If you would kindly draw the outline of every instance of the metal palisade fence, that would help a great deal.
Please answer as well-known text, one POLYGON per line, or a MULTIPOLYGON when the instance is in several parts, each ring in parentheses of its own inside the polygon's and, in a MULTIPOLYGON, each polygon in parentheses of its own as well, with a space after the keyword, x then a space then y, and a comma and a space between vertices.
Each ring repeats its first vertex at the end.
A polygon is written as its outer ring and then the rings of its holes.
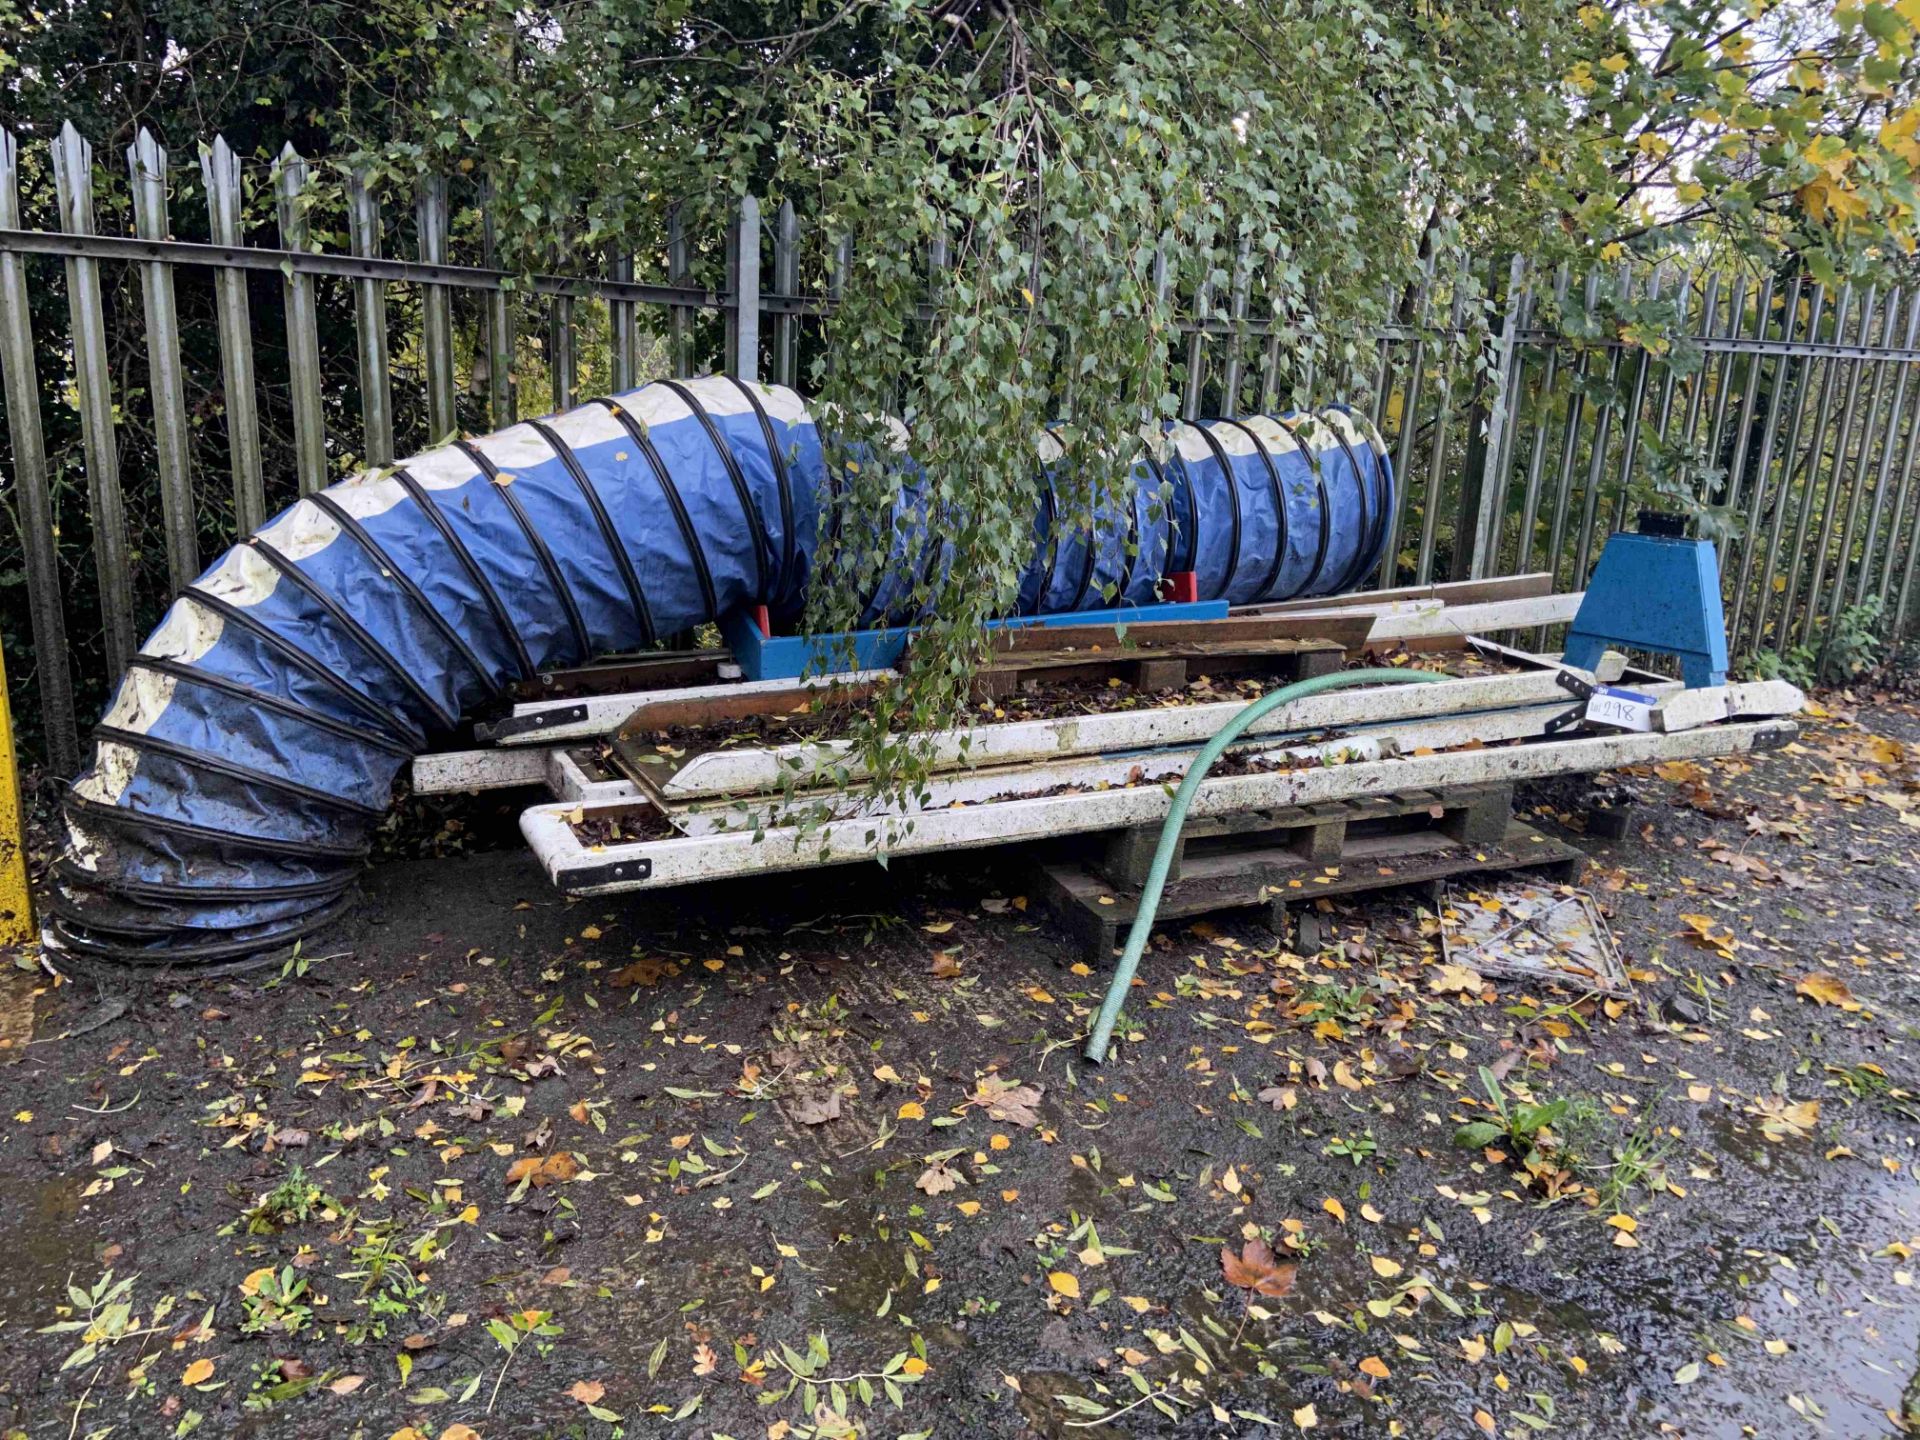
MULTIPOLYGON (((497 268, 485 178, 462 174, 407 186, 295 154, 243 158, 218 137, 183 164, 144 130, 110 167, 72 127, 25 144, 0 131, 0 465, 16 534, 0 538, 0 627, 17 681, 36 698, 38 751, 55 772, 71 773, 79 759, 78 713, 97 705, 165 601, 219 551, 298 496, 461 431, 483 431, 650 378, 717 368, 796 385, 850 258, 846 246, 807 231, 791 205, 706 196, 677 207, 643 248, 525 278, 497 268)), ((1187 301, 1175 359, 1189 416, 1336 399, 1372 415, 1404 480, 1381 584, 1552 570, 1561 587, 1582 585, 1608 529, 1629 522, 1640 496, 1684 469, 1738 533, 1721 550, 1735 654, 1820 647, 1844 616, 1891 634, 1910 624, 1917 537, 1913 481, 1920 294, 1678 269, 1532 278, 1516 263, 1490 262, 1429 280, 1338 375, 1289 374, 1279 326, 1262 321, 1260 268, 1242 251, 1223 296, 1203 287, 1187 301), (1688 366, 1662 365, 1630 336, 1631 317, 1655 302, 1680 315, 1688 366)), ((946 251, 929 245, 929 303, 946 251)))

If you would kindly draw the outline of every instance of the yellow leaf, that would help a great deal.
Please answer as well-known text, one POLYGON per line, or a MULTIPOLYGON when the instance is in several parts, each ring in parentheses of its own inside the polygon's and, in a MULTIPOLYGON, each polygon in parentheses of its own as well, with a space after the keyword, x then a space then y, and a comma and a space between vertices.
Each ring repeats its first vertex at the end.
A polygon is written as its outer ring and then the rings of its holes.
POLYGON ((1316 1427, 1318 1423, 1317 1411, 1311 1402, 1294 1410, 1291 1417, 1294 1424, 1303 1431, 1316 1427))
POLYGON ((1138 1296, 1121 1296, 1121 1300, 1138 1314, 1145 1314, 1151 1307, 1151 1302, 1146 1297, 1138 1296))
POLYGON ((1796 993, 1825 1006, 1835 1006, 1846 1011, 1857 1011, 1862 1008, 1842 979, 1823 972, 1815 972, 1799 980, 1795 986, 1796 993))
POLYGON ((916 1376, 925 1374, 929 1368, 927 1361, 916 1355, 908 1357, 901 1367, 903 1373, 916 1376))
POLYGON ((924 1119, 926 1113, 923 1106, 917 1102, 909 1101, 902 1104, 899 1108, 897 1114, 899 1119, 924 1119))
POLYGON ((212 1377, 215 1368, 212 1359, 202 1358, 191 1363, 182 1375, 182 1385, 193 1386, 204 1383, 212 1377))
POLYGON ((462 1422, 458 1422, 441 1431, 438 1440, 481 1440, 480 1433, 468 1425, 462 1422))
POLYGON ((1389 1379, 1392 1371, 1380 1357, 1370 1355, 1362 1359, 1358 1364, 1358 1368, 1364 1373, 1376 1379, 1389 1379))
POLYGON ((1068 1298, 1079 1299, 1081 1294, 1079 1279, 1069 1272, 1056 1271, 1049 1274, 1048 1280, 1053 1291, 1068 1298))
POLYGON ((274 1274, 274 1267, 268 1266, 253 1270, 242 1281, 239 1288, 243 1294, 251 1296, 257 1294, 262 1283, 274 1274))
POLYGON ((1637 1228, 1637 1220, 1631 1215, 1620 1213, 1609 1217, 1606 1223, 1618 1230, 1629 1233, 1635 1232, 1637 1228))
POLYGON ((1623 52, 1618 52, 1601 61, 1601 67, 1611 74, 1617 75, 1623 72, 1630 63, 1629 57, 1623 52))
POLYGON ((1344 1224, 1347 1219, 1347 1214, 1344 1206, 1341 1201, 1333 1197, 1326 1197, 1322 1203, 1322 1208, 1339 1222, 1344 1224))
POLYGON ((1374 1255, 1371 1259, 1371 1266, 1375 1274, 1383 1278, 1391 1279, 1401 1274, 1404 1267, 1398 1262, 1386 1256, 1374 1255))

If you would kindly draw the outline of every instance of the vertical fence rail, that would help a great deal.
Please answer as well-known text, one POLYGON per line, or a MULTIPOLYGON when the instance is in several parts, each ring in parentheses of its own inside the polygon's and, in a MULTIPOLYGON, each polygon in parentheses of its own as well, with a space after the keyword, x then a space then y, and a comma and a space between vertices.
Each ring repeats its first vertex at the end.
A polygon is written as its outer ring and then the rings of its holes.
MULTIPOLYGON (((116 673, 124 668, 135 647, 133 589, 100 279, 98 260, 74 253, 65 259, 76 396, 80 416, 103 625, 103 642, 109 667, 116 673)), ((92 148, 68 122, 52 146, 61 227, 68 236, 88 236, 94 232, 92 148)))
MULTIPOLYGON (((422 322, 429 443, 438 443, 456 433, 453 329, 450 292, 443 284, 427 283, 422 286, 422 322)), ((416 201, 417 243, 422 263, 439 268, 447 265, 449 237, 448 187, 444 177, 427 177, 419 185, 416 201)))
MULTIPOLYGON (((20 254, 0 249, 0 382, 3 386, 12 457, 12 488, 24 555, 30 623, 48 762, 60 773, 70 773, 78 764, 77 722, 56 540, 57 533, 44 440, 25 263, 20 254)), ((18 230, 22 220, 18 196, 18 150, 14 136, 0 128, 0 228, 18 230)))
MULTIPOLYGON (((364 462, 375 467, 390 464, 394 459, 385 281, 369 272, 354 282, 355 314, 364 462)), ((366 172, 356 170, 348 176, 347 199, 350 246, 353 254, 364 259, 380 256, 382 225, 366 172)))
MULTIPOLYGON (((245 272, 225 266, 214 273, 224 379, 223 397, 231 456, 236 531, 243 536, 265 523, 266 510, 253 358, 252 331, 245 272)), ((240 163, 222 136, 200 154, 213 244, 237 248, 242 242, 240 220, 243 204, 240 163)))
MULTIPOLYGON (((155 261, 141 266, 148 363, 148 392, 153 414, 155 465, 162 506, 163 528, 170 583, 175 589, 185 586, 199 571, 197 528, 190 468, 188 427, 173 269, 167 262, 155 261)), ((168 211, 167 152, 143 126, 127 154, 136 235, 146 240, 165 241, 171 234, 168 211)))
MULTIPOLYGON (((329 474, 314 277, 289 266, 283 274, 283 301, 286 320, 295 466, 299 492, 306 496, 326 486, 329 474)), ((280 153, 274 175, 277 218, 282 249, 305 254, 311 241, 306 209, 310 168, 289 143, 280 153)))
MULTIPOLYGON (((83 676, 90 702, 125 662, 155 596, 159 553, 176 588, 200 568, 199 535, 227 528, 226 506, 195 495, 195 472, 232 469, 232 523, 244 533, 291 495, 312 493, 352 466, 394 461, 393 363, 424 380, 419 402, 429 440, 518 419, 520 370, 556 409, 574 405, 588 383, 624 391, 647 379, 647 335, 659 334, 673 375, 719 368, 796 385, 818 344, 817 320, 843 292, 854 258, 847 241, 809 226, 791 198, 670 207, 659 251, 610 246, 594 275, 504 275, 491 188, 482 178, 472 211, 454 209, 454 181, 425 176, 398 202, 401 243, 386 238, 396 217, 366 171, 342 170, 339 190, 290 146, 265 161, 278 241, 250 233, 242 161, 220 137, 197 149, 209 210, 206 243, 174 236, 168 150, 143 130, 126 152, 126 172, 95 171, 88 143, 68 125, 22 173, 19 146, 0 133, 0 379, 34 662, 16 673, 38 689, 46 757, 65 770, 78 756, 70 633, 102 656, 83 676), (85 560, 63 549, 56 500, 66 475, 85 483, 92 565, 100 597, 97 617, 69 607, 64 583, 85 560), (254 347, 284 317, 287 397, 266 414, 291 421, 291 437, 268 431, 254 347), (417 305, 418 333, 390 334, 388 286, 417 305), (228 454, 198 424, 196 406, 224 412, 228 454), (264 291, 248 272, 278 270, 280 317, 264 291), (516 328, 544 330, 520 366, 516 328), (194 388, 218 370, 210 408, 194 388), (27 215, 57 217, 46 230, 24 229, 27 215), (129 537, 129 510, 153 533, 129 537)), ((1315 374, 1286 370, 1283 337, 1315 322, 1271 283, 1269 259, 1239 237, 1219 278, 1163 244, 1153 263, 1156 296, 1178 295, 1170 353, 1180 416, 1230 415, 1307 398, 1344 401, 1375 419, 1401 480, 1376 584, 1549 570, 1560 588, 1581 587, 1609 530, 1625 527, 1662 466, 1695 466, 1738 531, 1722 543, 1722 577, 1734 653, 1828 645, 1847 610, 1877 600, 1891 629, 1912 625, 1920 512, 1920 292, 1823 287, 1793 273, 1721 269, 1534 273, 1510 257, 1438 270, 1431 258, 1380 334, 1333 347, 1343 359, 1315 374), (1621 339, 1622 316, 1641 303, 1672 304, 1701 363, 1689 373, 1621 339)), ((940 313, 947 241, 928 248, 930 313, 940 313)), ((1087 403, 1078 378, 1064 407, 1087 403)))

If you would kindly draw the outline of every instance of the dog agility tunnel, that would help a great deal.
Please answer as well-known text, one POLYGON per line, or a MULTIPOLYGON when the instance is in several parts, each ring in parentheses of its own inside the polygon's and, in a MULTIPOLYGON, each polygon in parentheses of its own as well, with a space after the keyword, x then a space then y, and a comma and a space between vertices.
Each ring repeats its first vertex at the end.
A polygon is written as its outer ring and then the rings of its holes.
MULTIPOLYGON (((212 962, 277 949, 342 912, 402 765, 477 708, 536 673, 640 648, 746 605, 796 614, 811 574, 823 501, 833 485, 814 418, 797 392, 720 377, 665 382, 426 453, 304 498, 224 555, 175 600, 130 667, 96 732, 93 760, 68 791, 47 939, 56 949, 128 963, 212 962)), ((1365 422, 1334 408, 1309 416, 1176 423, 1135 462, 1133 482, 1074 528, 1049 489, 1035 521, 1035 554, 1019 584, 1019 614, 1049 614, 1158 599, 1163 576, 1192 571, 1199 598, 1244 603, 1343 592, 1377 565, 1393 507, 1393 478, 1382 444, 1365 422)), ((940 561, 940 529, 918 484, 908 483, 892 507, 890 558, 866 596, 864 625, 900 622, 913 577, 940 561)), ((1062 452, 1044 435, 1038 464, 1062 452)))

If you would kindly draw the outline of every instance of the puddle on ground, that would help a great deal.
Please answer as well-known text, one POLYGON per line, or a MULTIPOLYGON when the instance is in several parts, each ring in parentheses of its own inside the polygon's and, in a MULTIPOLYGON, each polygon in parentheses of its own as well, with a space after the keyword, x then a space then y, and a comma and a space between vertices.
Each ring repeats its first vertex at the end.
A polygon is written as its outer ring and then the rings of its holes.
POLYGON ((98 1278, 89 1252, 96 1238, 95 1226, 80 1222, 82 1177, 62 1177, 14 1192, 0 1208, 0 1230, 6 1234, 7 1261, 0 1268, 0 1326, 36 1327, 54 1322, 53 1306, 63 1303, 68 1282, 89 1285, 98 1278))

